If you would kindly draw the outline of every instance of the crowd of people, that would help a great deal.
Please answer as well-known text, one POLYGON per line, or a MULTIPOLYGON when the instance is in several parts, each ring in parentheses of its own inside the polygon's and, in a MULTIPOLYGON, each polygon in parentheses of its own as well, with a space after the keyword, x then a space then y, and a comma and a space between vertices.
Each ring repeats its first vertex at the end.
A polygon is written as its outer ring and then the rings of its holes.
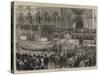
POLYGON ((63 68, 74 68, 87 67, 96 66, 96 53, 95 48, 89 48, 91 49, 87 48, 88 49, 84 48, 86 49, 82 48, 84 49, 79 49, 69 50, 71 49, 67 50, 67 53, 55 53, 50 55, 49 53, 49 55, 44 53, 45 54, 36 54, 30 55, 26 53, 24 54, 16 53, 16 62, 17 70, 40 70, 47 69, 51 69, 60 68, 58 69, 63 68))

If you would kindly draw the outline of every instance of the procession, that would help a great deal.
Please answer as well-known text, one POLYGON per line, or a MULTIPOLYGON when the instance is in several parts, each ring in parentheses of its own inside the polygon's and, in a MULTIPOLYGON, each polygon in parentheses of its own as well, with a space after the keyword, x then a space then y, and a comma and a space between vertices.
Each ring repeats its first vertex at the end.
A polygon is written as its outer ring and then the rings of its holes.
POLYGON ((70 68, 87 67, 95 66, 96 64, 96 55, 95 46, 87 46, 83 45, 81 46, 79 45, 79 41, 78 41, 74 39, 74 41, 72 40, 70 35, 67 34, 67 37, 64 37, 67 39, 61 38, 55 38, 57 39, 52 42, 54 43, 49 43, 45 42, 42 39, 42 45, 40 41, 39 44, 37 44, 39 47, 34 46, 30 45, 35 43, 33 43, 27 42, 27 40, 25 44, 25 40, 23 43, 19 43, 20 47, 20 54, 18 51, 16 55, 17 59, 17 69, 20 70, 36 70, 49 69, 53 69, 70 68), (29 47, 28 48, 24 46, 24 43, 27 47, 29 45, 33 46, 31 47, 33 48, 29 47), (47 46, 44 45, 44 43, 46 43, 47 46), (26 44, 27 43, 28 43, 28 44, 26 44))
POLYGON ((16 68, 18 71, 31 70, 41 70, 56 69, 60 69, 65 68, 63 69, 73 68, 77 68, 92 67, 96 66, 96 26, 94 17, 90 17, 93 13, 94 12, 90 9, 82 9, 70 8, 46 7, 48 8, 40 7, 35 7, 23 6, 19 6, 19 8, 17 8, 17 21, 18 21, 16 25, 16 48, 16 68), (92 21, 93 19, 93 23, 92 21))

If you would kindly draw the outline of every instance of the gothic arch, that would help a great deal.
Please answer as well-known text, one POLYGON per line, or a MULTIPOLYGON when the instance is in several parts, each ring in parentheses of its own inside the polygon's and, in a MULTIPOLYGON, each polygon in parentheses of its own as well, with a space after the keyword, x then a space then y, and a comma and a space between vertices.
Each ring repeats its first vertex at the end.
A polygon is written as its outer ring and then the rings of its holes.
POLYGON ((88 23, 87 22, 85 19, 86 18, 80 17, 79 18, 75 18, 75 20, 73 24, 73 27, 76 29, 81 29, 84 28, 82 29, 87 28, 88 23))

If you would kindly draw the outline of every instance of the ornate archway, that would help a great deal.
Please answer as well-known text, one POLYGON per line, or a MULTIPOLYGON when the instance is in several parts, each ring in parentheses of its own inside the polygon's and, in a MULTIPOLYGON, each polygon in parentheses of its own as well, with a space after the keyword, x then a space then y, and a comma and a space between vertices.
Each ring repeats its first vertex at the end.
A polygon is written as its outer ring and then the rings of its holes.
POLYGON ((79 17, 76 17, 74 21, 73 26, 75 30, 75 31, 79 32, 83 32, 84 30, 87 26, 88 25, 86 20, 82 17, 78 16, 79 17))

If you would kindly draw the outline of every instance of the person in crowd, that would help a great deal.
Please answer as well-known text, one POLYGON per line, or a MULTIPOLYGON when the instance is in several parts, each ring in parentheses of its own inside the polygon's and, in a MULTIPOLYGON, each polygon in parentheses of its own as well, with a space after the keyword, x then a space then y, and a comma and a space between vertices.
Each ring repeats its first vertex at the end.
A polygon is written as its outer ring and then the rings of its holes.
POLYGON ((61 69, 63 66, 65 68, 66 67, 67 59, 67 55, 65 54, 61 55, 60 56, 60 65, 61 69))
POLYGON ((44 59, 45 69, 49 68, 48 67, 49 59, 49 56, 48 58, 46 54, 44 55, 44 59))
POLYGON ((40 59, 41 62, 40 69, 44 69, 45 68, 44 57, 42 55, 40 59))
POLYGON ((40 57, 40 55, 38 55, 35 60, 35 69, 38 70, 40 69, 41 62, 40 57))

